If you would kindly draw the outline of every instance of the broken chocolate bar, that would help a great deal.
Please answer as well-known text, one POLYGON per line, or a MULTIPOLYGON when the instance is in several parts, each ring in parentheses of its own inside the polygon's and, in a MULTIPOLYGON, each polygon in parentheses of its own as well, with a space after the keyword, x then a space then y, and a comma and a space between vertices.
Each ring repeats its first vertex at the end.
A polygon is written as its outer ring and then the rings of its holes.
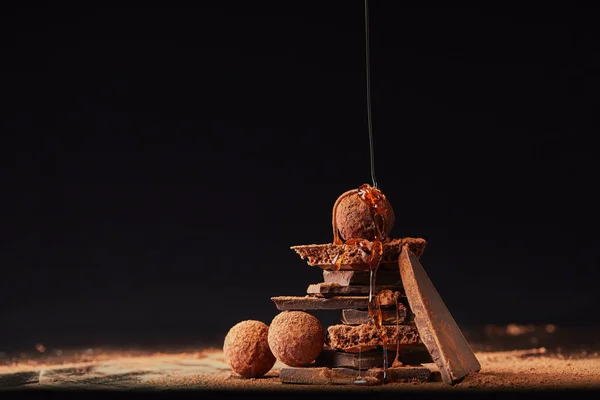
MULTIPOLYGON (((353 244, 338 244, 329 243, 325 244, 317 244, 293 246, 291 248, 303 259, 307 259, 308 266, 316 266, 328 270, 333 270, 335 262, 339 256, 343 254, 344 262, 340 267, 341 270, 369 270, 369 265, 364 261, 360 246, 353 244)), ((427 242, 421 238, 408 238, 393 239, 389 242, 383 244, 383 254, 380 266, 383 269, 387 268, 396 269, 398 260, 403 245, 407 245, 416 256, 420 257, 424 251, 427 242)))
MULTIPOLYGON (((326 344, 334 350, 340 350, 350 352, 358 352, 359 346, 364 347, 382 346, 383 342, 377 332, 376 325, 370 324, 352 325, 347 325, 341 324, 329 326, 327 332, 326 344)), ((413 345, 422 343, 417 329, 415 325, 388 325, 384 327, 389 335, 388 350, 396 350, 397 341, 402 345, 413 345)))

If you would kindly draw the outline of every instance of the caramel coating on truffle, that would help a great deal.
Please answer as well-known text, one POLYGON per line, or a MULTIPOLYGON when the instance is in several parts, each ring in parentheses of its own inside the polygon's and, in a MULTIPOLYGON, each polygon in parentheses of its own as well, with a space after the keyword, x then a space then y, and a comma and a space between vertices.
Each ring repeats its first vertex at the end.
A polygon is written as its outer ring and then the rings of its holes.
POLYGON ((269 328, 264 322, 253 320, 247 320, 238 323, 231 328, 225 337, 223 349, 226 361, 234 372, 246 378, 252 378, 261 376, 265 374, 272 368, 276 361, 275 357, 271 351, 268 342, 268 336, 269 328))
MULTIPOLYGON (((340 235, 344 241, 351 239, 366 239, 370 241, 374 240, 376 236, 376 228, 374 220, 369 207, 360 197, 357 190, 343 193, 336 201, 333 212, 333 217, 340 235)), ((385 215, 386 224, 384 234, 388 237, 393 227, 395 220, 395 215, 391 205, 386 197, 386 207, 387 211, 385 215)))
POLYGON ((272 352, 279 361, 291 367, 300 367, 308 364, 315 360, 322 351, 325 339, 325 333, 321 322, 314 316, 306 312, 300 311, 283 311, 274 318, 269 327, 268 338, 268 342, 272 352))

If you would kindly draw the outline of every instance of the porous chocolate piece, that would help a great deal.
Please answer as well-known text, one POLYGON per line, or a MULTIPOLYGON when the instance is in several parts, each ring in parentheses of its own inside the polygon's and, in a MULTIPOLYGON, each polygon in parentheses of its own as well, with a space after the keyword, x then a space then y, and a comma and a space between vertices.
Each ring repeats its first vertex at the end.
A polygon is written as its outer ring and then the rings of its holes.
MULTIPOLYGON (((323 297, 341 296, 348 295, 369 295, 369 286, 360 285, 344 286, 334 283, 318 283, 316 284, 311 284, 307 289, 307 294, 323 297)), ((397 288, 394 286, 385 286, 377 285, 375 289, 379 292, 386 290, 392 291, 397 288)))
MULTIPOLYGON (((343 309, 341 319, 343 323, 349 325, 357 325, 371 323, 372 319, 367 310, 343 309)), ((396 324, 396 309, 387 309, 382 311, 382 318, 383 324, 387 325, 396 324)), ((404 304, 400 303, 398 309, 398 323, 401 324, 406 322, 408 312, 404 304)))
POLYGON ((399 268, 409 304, 414 315, 414 321, 422 335, 424 343, 431 354, 433 360, 438 367, 443 381, 448 384, 453 384, 460 381, 469 374, 480 370, 480 364, 462 333, 417 258, 408 247, 404 247, 399 260, 399 268))
MULTIPOLYGON (((291 248, 303 259, 307 259, 308 266, 317 266, 326 270, 333 270, 334 263, 339 256, 343 253, 344 264, 339 268, 342 270, 369 270, 369 265, 363 261, 360 248, 357 244, 351 245, 346 244, 336 245, 332 243, 325 244, 316 244, 292 246, 291 248)), ((396 270, 400 253, 403 245, 407 245, 416 256, 420 257, 424 251, 427 242, 421 238, 415 238, 407 237, 405 238, 393 239, 389 242, 383 244, 383 254, 379 269, 389 268, 396 270)))
POLYGON ((279 310, 338 310, 350 308, 363 309, 367 309, 368 305, 368 296, 336 296, 328 298, 325 298, 307 295, 303 297, 297 296, 280 296, 272 297, 271 299, 279 310))
MULTIPOLYGON (((374 324, 370 323, 369 324, 353 325, 348 325, 340 324, 329 326, 327 330, 327 335, 326 344, 333 349, 351 352, 358 352, 358 346, 382 346, 383 343, 374 324)), ((402 345, 412 345, 422 343, 415 325, 400 325, 397 327, 394 325, 388 325, 383 327, 389 336, 388 349, 394 350, 398 339, 402 345)))
MULTIPOLYGON (((323 270, 324 283, 333 283, 342 286, 364 285, 368 287, 370 284, 370 271, 343 270, 335 271, 323 270)), ((387 270, 383 269, 377 271, 376 278, 376 282, 377 287, 381 286, 394 287, 394 289, 402 291, 402 284, 398 270, 387 270)))
MULTIPOLYGON (((383 366, 383 351, 379 349, 364 351, 360 354, 334 350, 326 346, 315 361, 315 367, 339 368, 340 367, 364 370, 383 366)), ((431 357, 423 344, 401 348, 397 359, 405 365, 418 365, 424 363, 432 363, 431 357)), ((388 367, 391 367, 396 356, 396 352, 388 351, 388 367)))
POLYGON ((262 376, 270 370, 275 363, 276 359, 269 347, 268 338, 269 327, 264 322, 253 320, 246 320, 236 324, 230 329, 225 338, 223 348, 224 355, 227 363, 234 372, 246 378, 250 378, 262 376))
MULTIPOLYGON (((369 206, 359 195, 357 190, 351 190, 342 194, 335 202, 332 216, 337 226, 340 235, 343 240, 354 239, 366 239, 372 241, 377 237, 377 228, 369 206)), ((391 233, 395 220, 395 215, 392 207, 387 198, 381 204, 384 208, 383 219, 385 222, 383 229, 386 237, 391 233)))
MULTIPOLYGON (((295 368, 285 367, 280 369, 279 377, 282 383, 299 384, 313 384, 317 385, 336 384, 353 384, 354 380, 358 377, 358 371, 350 368, 329 368, 323 367, 295 368)), ((388 368, 388 376, 390 382, 409 382, 414 381, 427 382, 430 378, 432 372, 428 368, 420 366, 404 366, 395 368, 388 368)), ((383 370, 379 368, 372 368, 360 374, 366 378, 377 378, 382 381, 383 374, 383 370)))
POLYGON ((316 317, 308 313, 301 311, 284 311, 276 316, 272 321, 269 327, 268 338, 268 342, 272 352, 279 361, 289 366, 297 367, 306 365, 314 361, 323 349, 325 334, 322 324, 316 317))

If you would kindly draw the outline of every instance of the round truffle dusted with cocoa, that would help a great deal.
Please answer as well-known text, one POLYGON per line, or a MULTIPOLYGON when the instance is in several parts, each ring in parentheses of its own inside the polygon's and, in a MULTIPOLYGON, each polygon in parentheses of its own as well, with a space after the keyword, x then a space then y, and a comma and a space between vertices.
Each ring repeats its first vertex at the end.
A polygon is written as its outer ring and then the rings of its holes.
MULTIPOLYGON (((341 238, 345 241, 351 239, 366 239, 372 241, 376 238, 376 225, 369 205, 359 195, 357 190, 346 192, 339 197, 334 207, 334 218, 341 238)), ((384 235, 388 237, 393 227, 395 221, 395 217, 393 209, 387 198, 383 201, 384 209, 382 210, 385 222, 384 235)))
POLYGON ((293 367, 297 367, 304 366, 314 361, 321 352, 324 344, 325 336, 324 330, 320 321, 314 316, 306 312, 300 311, 283 311, 274 318, 269 327, 268 338, 268 342, 271 349, 276 358, 284 364, 293 367))
POLYGON ((247 320, 238 323, 231 328, 225 337, 223 349, 226 361, 233 371, 243 377, 250 378, 258 377, 264 375, 272 368, 276 361, 276 359, 269 347, 268 338, 269 327, 263 322, 254 320, 247 320))

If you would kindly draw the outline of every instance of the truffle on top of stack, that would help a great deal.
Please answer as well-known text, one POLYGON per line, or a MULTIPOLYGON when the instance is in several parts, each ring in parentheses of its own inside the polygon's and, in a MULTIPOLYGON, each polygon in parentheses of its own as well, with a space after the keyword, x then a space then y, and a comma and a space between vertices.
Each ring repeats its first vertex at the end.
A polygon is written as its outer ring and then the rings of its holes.
POLYGON ((376 189, 363 184, 359 189, 347 191, 338 198, 333 207, 332 222, 334 236, 333 243, 303 245, 290 247, 310 265, 323 269, 323 282, 309 285, 306 296, 283 296, 271 297, 277 308, 284 312, 294 311, 337 310, 341 315, 341 324, 328 326, 322 350, 311 364, 298 367, 282 362, 291 368, 281 368, 280 376, 281 382, 298 383, 321 383, 354 378, 358 374, 381 378, 383 364, 382 337, 369 312, 369 291, 379 300, 383 328, 387 338, 388 360, 388 381, 429 380, 431 371, 419 364, 432 361, 419 336, 419 332, 412 321, 412 313, 405 297, 398 269, 398 262, 403 246, 407 246, 417 257, 421 256, 426 245, 425 239, 408 237, 394 239, 388 238, 396 218, 388 200, 376 189), (375 285, 371 287, 370 271, 373 267, 369 244, 376 240, 381 240, 381 258, 375 267, 376 275, 375 285), (370 190, 377 191, 379 203, 369 203, 365 195, 370 190))

